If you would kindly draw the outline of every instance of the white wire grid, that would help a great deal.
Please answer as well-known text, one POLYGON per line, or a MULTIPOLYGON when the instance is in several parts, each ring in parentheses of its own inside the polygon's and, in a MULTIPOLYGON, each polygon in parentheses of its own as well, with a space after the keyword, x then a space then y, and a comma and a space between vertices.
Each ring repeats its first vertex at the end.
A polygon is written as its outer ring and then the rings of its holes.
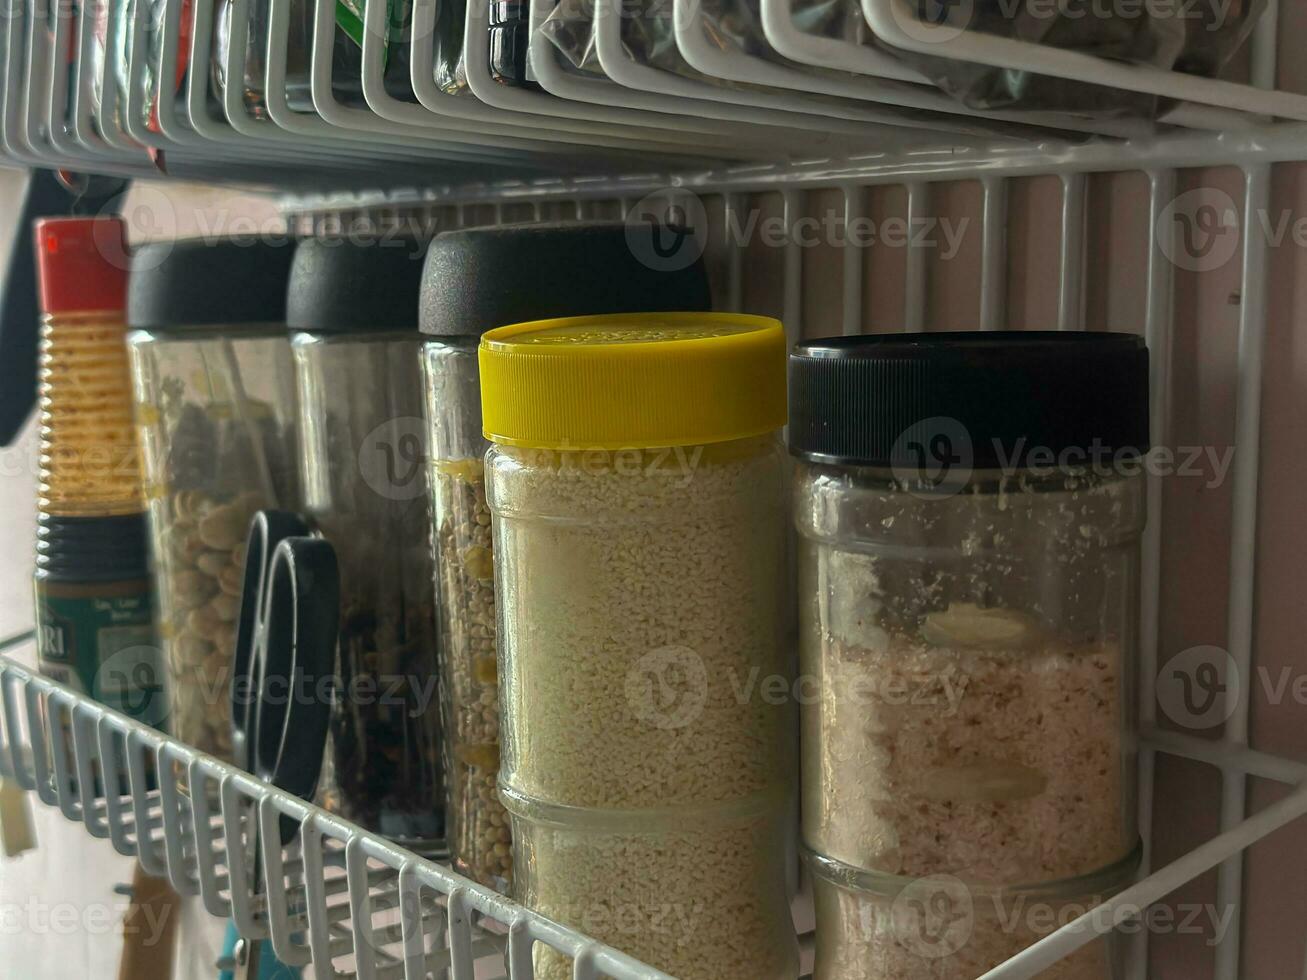
MULTIPOLYGON (((296 190, 375 187, 547 188, 554 179, 592 173, 614 182, 657 173, 663 182, 710 181, 764 171, 789 184, 820 161, 824 172, 862 172, 866 166, 908 169, 932 158, 955 165, 1030 152, 1047 163, 1104 154, 1138 162, 1148 153, 1247 161, 1245 149, 1289 159, 1307 157, 1307 96, 1274 87, 1279 2, 1271 0, 1253 36, 1250 84, 1202 78, 969 31, 943 33, 920 21, 908 0, 861 0, 861 14, 882 48, 802 32, 794 16, 794 0, 757 0, 769 58, 710 42, 698 0, 674 0, 675 39, 680 56, 700 74, 694 78, 637 62, 622 42, 620 0, 600 0, 594 13, 599 73, 588 77, 563 68, 563 54, 533 29, 528 55, 538 89, 505 86, 492 79, 486 44, 489 0, 469 0, 464 26, 467 86, 460 95, 441 90, 433 78, 433 32, 440 0, 414 0, 412 28, 405 37, 414 100, 397 99, 386 86, 385 4, 367 8, 361 72, 362 101, 341 102, 333 72, 334 0, 305 0, 311 6, 310 109, 287 101, 293 0, 10 0, 0 32, 0 155, 15 163, 145 177, 166 173, 201 180, 254 183, 296 190), (1123 88, 1172 100, 1163 126, 1064 113, 982 112, 962 108, 889 53, 894 48, 1123 88), (265 107, 251 112, 241 84, 250 54, 260 55, 265 107), (129 49, 126 61, 94 57, 98 21, 107 22, 106 50, 129 49), (231 42, 220 60, 214 21, 225 5, 231 42), (264 33, 250 40, 246 27, 255 8, 267 13, 264 33), (220 95, 209 70, 217 58, 230 83, 220 95)), ((530 23, 538 28, 558 0, 531 0, 530 23)))
MULTIPOLYGON (((459 948, 499 956, 506 928, 509 977, 529 977, 525 947, 532 938, 582 956, 576 977, 587 978, 587 962, 620 980, 661 976, 427 862, 62 689, 8 661, 0 661, 0 703, 8 749, 0 749, 0 769, 129 855, 139 848, 148 870, 165 871, 181 892, 201 894, 213 914, 232 915, 248 935, 270 931, 280 956, 319 962, 363 945, 359 976, 418 976, 453 954, 456 980, 459 948), (126 745, 129 767, 138 764, 130 801, 75 797, 59 771, 61 729, 37 722, 71 712, 73 754, 85 787, 95 758, 117 759, 126 745), (251 804, 265 830, 284 812, 302 824, 303 851, 287 855, 264 844, 264 863, 275 883, 268 922, 250 905, 245 845, 251 804), (373 907, 413 900, 413 888, 429 889, 434 912, 425 931, 390 922, 369 931, 373 907), (179 773, 151 795, 143 782, 147 760, 161 773, 179 773), (470 927, 460 901, 482 916, 475 939, 457 932, 470 927), (345 876, 317 885, 322 869, 344 860, 345 876), (150 827, 142 848, 132 827, 150 827), (308 944, 294 938, 308 923, 308 944), (340 905, 323 904, 338 893, 340 905)), ((1149 477, 1149 520, 1143 550, 1138 696, 1141 721, 1139 815, 1146 848, 1141 880, 1093 914, 1073 922, 986 974, 986 978, 1027 978, 1213 867, 1219 868, 1217 905, 1234 917, 1216 952, 1216 980, 1238 980, 1244 849, 1307 813, 1307 765, 1268 755, 1248 747, 1249 684, 1243 684, 1220 742, 1160 729, 1157 724, 1155 682, 1158 670, 1162 493, 1159 476, 1149 477), (1152 867, 1153 794, 1157 752, 1218 767, 1223 783, 1219 835, 1162 868, 1152 867), (1285 798, 1249 817, 1244 789, 1250 775, 1294 786, 1285 798)), ((1227 648, 1241 677, 1251 676, 1258 457, 1268 249, 1265 236, 1247 232, 1243 241, 1227 648)), ((1168 446, 1174 254, 1164 213, 1176 194, 1176 171, 1150 168, 1145 333, 1151 353, 1154 443, 1168 446)), ((631 198, 613 198, 597 185, 593 193, 568 199, 493 199, 410 209, 429 230, 491 222, 619 217, 632 207, 631 198)), ((1019 161, 981 170, 983 246, 976 314, 980 329, 997 329, 1006 321, 1008 195, 1011 178, 1028 172, 1019 161)), ((1061 186, 1058 326, 1065 331, 1084 328, 1087 175, 1071 166, 1054 172, 1061 186)), ((800 245, 788 231, 804 212, 803 188, 781 187, 785 239, 781 307, 791 341, 803 335, 804 270, 800 245)), ((906 191, 909 214, 928 215, 934 182, 958 176, 945 172, 903 179, 887 175, 840 183, 846 220, 861 214, 873 188, 898 184, 906 191)), ((334 231, 362 220, 381 227, 409 209, 358 200, 353 210, 337 195, 332 208, 298 212, 303 230, 334 231)), ((862 333, 864 279, 860 249, 844 247, 840 303, 843 332, 862 333)), ((905 270, 903 326, 914 330, 924 324, 929 271, 923 249, 908 249, 905 270)), ((1270 164, 1260 163, 1242 169, 1244 225, 1269 206, 1270 164)), ((725 308, 741 307, 747 261, 742 248, 725 252, 725 308)), ((1128 939, 1128 980, 1147 980, 1147 930, 1128 939)), ((722 212, 738 214, 749 205, 744 187, 724 193, 722 212)), ((665 191, 665 206, 683 211, 685 190, 665 191)))
POLYGON ((215 759, 114 712, 8 659, 0 656, 1 775, 21 785, 124 855, 136 856, 147 873, 166 877, 181 896, 199 896, 210 914, 233 920, 243 937, 270 938, 278 959, 292 967, 313 963, 316 977, 357 977, 361 980, 419 980, 431 976, 470 980, 479 975, 531 979, 532 947, 540 942, 574 958, 577 980, 669 980, 668 976, 528 910, 442 866, 424 860, 215 759), (298 826, 298 837, 286 848, 278 834, 284 817, 298 826), (123 774, 97 796, 103 773, 123 774), (250 875, 257 865, 263 885, 255 889, 250 875), (479 961, 493 960, 491 971, 477 973, 479 961), (253 862, 257 826, 260 863, 253 862))
MULTIPOLYGON (((1173 273, 1160 217, 1175 195, 1177 168, 1239 164, 1245 221, 1268 208, 1272 163, 1307 159, 1307 97, 1276 90, 1277 3, 1272 2, 1252 41, 1250 85, 1198 79, 971 33, 934 45, 902 27, 916 16, 905 0, 862 0, 869 27, 903 48, 1108 84, 1185 101, 1169 118, 1184 128, 1153 135, 1130 126, 1109 138, 1070 143, 1056 136, 985 135, 986 122, 961 112, 877 50, 798 31, 789 0, 760 0, 766 38, 789 65, 705 48, 696 42, 697 5, 677 0, 678 40, 685 58, 710 77, 769 86, 768 95, 692 81, 633 62, 621 47, 615 18, 598 6, 601 76, 586 78, 562 70, 559 52, 533 38, 529 56, 542 92, 494 84, 481 42, 467 45, 470 95, 452 96, 434 86, 429 35, 438 0, 417 0, 411 53, 414 103, 391 98, 381 81, 380 4, 371 4, 363 58, 364 106, 338 104, 331 83, 332 2, 316 0, 311 113, 292 110, 285 98, 290 0, 270 0, 266 66, 267 116, 251 116, 236 85, 218 105, 206 70, 188 72, 182 90, 145 91, 145 26, 137 19, 124 113, 116 114, 112 64, 99 68, 106 109, 91 114, 93 16, 96 0, 49 12, 43 0, 16 0, 21 8, 0 27, 0 153, 14 162, 140 177, 158 174, 144 147, 165 151, 169 173, 203 180, 255 182, 293 190, 288 208, 313 218, 422 212, 433 227, 551 218, 619 217, 646 194, 720 193, 730 214, 757 191, 781 192, 787 232, 809 190, 839 190, 848 219, 860 214, 871 187, 903 185, 909 216, 928 214, 935 181, 981 181, 983 244, 978 324, 988 330, 1005 323, 1007 204, 1011 179, 1052 174, 1062 183, 1057 325, 1064 330, 1084 327, 1086 182, 1097 171, 1142 171, 1151 187, 1145 334, 1152 352, 1154 440, 1167 445, 1173 273), (876 104, 918 110, 910 125, 878 119, 876 104), (142 125, 146 94, 158 97, 158 133, 142 125), (845 99, 839 114, 813 108, 812 94, 845 99), (847 79, 807 70, 811 67, 844 69, 847 79)), ((529 945, 539 940, 578 957, 576 977, 656 978, 662 975, 164 737, 133 724, 8 661, 0 661, 4 734, 0 770, 192 895, 254 937, 269 934, 284 961, 322 963, 357 953, 359 977, 421 976, 448 965, 463 980, 477 956, 506 956, 509 977, 530 977, 529 945), (250 899, 248 845, 252 819, 273 828, 281 812, 302 823, 302 851, 263 848, 272 888, 266 911, 250 899), (95 758, 119 759, 125 750, 132 793, 121 798, 74 794, 61 760, 72 759, 86 789, 95 758), (72 735, 37 722, 53 712, 72 719, 72 735), (147 765, 168 776, 154 792, 146 784, 147 765), (381 917, 397 905, 421 910, 431 913, 381 917)), ((1114 916, 1151 903, 1212 867, 1219 867, 1217 904, 1235 915, 1216 955, 1216 980, 1239 978, 1243 849, 1307 812, 1307 767, 1249 749, 1247 683, 1218 743, 1156 728, 1162 495, 1154 476, 1144 551, 1140 676, 1140 822, 1146 845, 1151 836, 1157 752, 1199 760, 1221 769, 1220 835, 1165 867, 1155 869, 1146 851, 1142 880, 1107 904, 1114 916), (1245 778, 1252 774, 1296 787, 1280 801, 1248 817, 1245 778)), ((1268 255, 1265 235, 1243 234, 1227 648, 1240 675, 1249 677, 1256 584, 1254 564, 1268 255)), ((167 0, 154 78, 172 78, 180 57, 208 66, 213 50, 213 0, 194 0, 195 23, 184 53, 181 0, 167 0)), ((1061 929, 986 976, 1030 977, 1115 922, 1100 914, 1061 929)), ((859 249, 845 247, 840 316, 845 334, 862 332, 864 284, 859 249)), ((917 330, 925 321, 928 269, 922 249, 907 250, 902 325, 917 330)), ((783 317, 792 340, 803 335, 803 264, 794 244, 783 255, 783 317)), ((250 0, 235 0, 226 77, 243 75, 250 0)), ((742 306, 744 255, 730 252, 725 307, 742 306)), ((1128 977, 1145 980, 1147 931, 1131 939, 1128 977)), ((467 38, 484 38, 488 0, 470 0, 467 38)), ((1103 127, 1080 119, 1024 119, 1074 130, 1103 127)), ((549 0, 533 0, 533 25, 548 15, 549 0)))
MULTIPOLYGON (((1240 973, 1240 928, 1245 848, 1307 813, 1307 765, 1252 750, 1248 745, 1251 684, 1241 684, 1221 742, 1159 729, 1156 706, 1160 622, 1162 522, 1161 477, 1151 474, 1148 485, 1149 520, 1143 544, 1139 679, 1139 821, 1145 844, 1141 880, 1092 913, 1066 926, 985 975, 985 980, 1028 978, 1213 867, 1219 867, 1216 906, 1231 913, 1230 928, 1217 947, 1214 980, 1238 980, 1240 973), (1219 835, 1165 867, 1153 868, 1151 852, 1156 754, 1160 752, 1213 765, 1223 774, 1219 835), (1285 799, 1249 817, 1245 786, 1250 775, 1296 787, 1285 799)), ((1269 212, 1271 165, 1261 162, 1243 168, 1241 289, 1234 447, 1228 634, 1226 648, 1239 678, 1251 677, 1256 576, 1255 563, 1263 359, 1267 322, 1268 240, 1253 229, 1254 216, 1269 212)), ((976 322, 982 330, 998 329, 1006 323, 1008 196, 1012 178, 1040 173, 1060 179, 1057 327, 1062 330, 1084 329, 1088 172, 1071 163, 1049 172, 1019 159, 962 170, 924 171, 906 182, 898 174, 867 175, 832 185, 842 193, 846 226, 865 211, 866 198, 873 188, 900 184, 906 193, 908 219, 929 215, 933 182, 980 179, 983 246, 976 322)), ((1154 445, 1170 446, 1169 421, 1175 250, 1165 212, 1176 197, 1177 171, 1150 167, 1142 172, 1148 180, 1148 255, 1144 333, 1151 355, 1151 426, 1154 445)), ((723 195, 723 221, 747 208, 753 191, 780 191, 785 228, 781 312, 791 344, 804 336, 804 256, 792 226, 804 213, 804 192, 830 188, 817 177, 796 184, 742 181, 723 195)), ((598 188, 587 196, 521 205, 505 199, 428 208, 419 212, 434 228, 455 227, 522 217, 508 209, 526 207, 535 219, 618 217, 630 211, 632 198, 610 199, 598 188)), ((844 334, 864 333, 864 258, 861 248, 843 246, 840 315, 844 334)), ((927 315, 927 248, 906 249, 902 322, 904 331, 922 330, 927 315)), ((726 252, 725 308, 741 309, 747 260, 742 248, 726 252)), ((325 218, 335 231, 361 216, 377 219, 384 211, 363 209, 306 211, 305 230, 322 229, 325 218)), ((1145 929, 1129 939, 1128 980, 1147 980, 1148 936, 1145 929)), ((684 206, 690 191, 680 188, 659 192, 668 213, 683 217, 702 213, 702 207, 684 206)))

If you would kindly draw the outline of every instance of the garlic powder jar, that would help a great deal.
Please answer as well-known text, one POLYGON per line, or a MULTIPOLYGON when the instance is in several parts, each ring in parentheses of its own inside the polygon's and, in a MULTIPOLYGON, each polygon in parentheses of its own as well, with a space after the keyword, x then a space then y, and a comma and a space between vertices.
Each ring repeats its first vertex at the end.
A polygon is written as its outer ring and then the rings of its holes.
POLYGON ((1134 675, 1138 626, 1139 543, 1146 512, 1141 456, 1148 448, 1148 354, 1141 340, 1128 335, 1025 332, 866 336, 817 341, 797 348, 790 361, 790 442, 799 463, 794 499, 800 551, 801 671, 813 695, 803 700, 803 836, 809 849, 855 870, 914 877, 943 874, 986 885, 1021 885, 1070 879, 1131 859, 1136 844, 1134 675))
MULTIPOLYGON (((793 980, 799 963, 784 878, 795 780, 789 691, 794 677, 786 644, 784 451, 777 436, 785 418, 784 339, 780 323, 766 318, 705 313, 645 313, 549 320, 491 330, 481 339, 480 360, 487 500, 492 516, 502 710, 500 796, 512 819, 514 894, 521 902, 683 980, 793 980)), ((538 946, 534 975, 542 980, 571 978, 572 963, 538 946)))

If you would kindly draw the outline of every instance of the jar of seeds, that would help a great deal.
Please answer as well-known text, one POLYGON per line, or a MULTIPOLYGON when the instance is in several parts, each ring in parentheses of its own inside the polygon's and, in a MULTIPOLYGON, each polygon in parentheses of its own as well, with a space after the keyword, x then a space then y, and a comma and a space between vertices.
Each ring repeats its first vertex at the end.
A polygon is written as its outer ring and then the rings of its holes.
POLYGON ((165 651, 172 734, 203 751, 227 760, 231 754, 230 682, 248 522, 257 509, 298 507, 295 390, 285 319, 285 290, 292 248, 240 242, 184 242, 147 245, 135 253, 128 294, 129 345, 158 593, 159 632, 165 651))
POLYGON ((325 808, 430 858, 446 856, 438 643, 420 360, 418 296, 424 250, 415 242, 386 241, 370 244, 305 240, 298 247, 289 290, 288 315, 300 402, 305 514, 334 547, 339 561, 341 614, 336 685, 320 800, 325 808))
POLYGON ((477 349, 482 333, 494 327, 539 317, 650 310, 697 310, 711 306, 706 276, 700 263, 667 272, 642 263, 627 244, 628 227, 621 223, 571 223, 467 229, 437 236, 428 251, 422 284, 420 326, 429 339, 423 350, 441 636, 448 784, 448 831, 451 856, 460 873, 504 891, 512 882, 510 818, 498 795, 500 712, 496 655, 496 616, 490 512, 486 497, 483 458, 489 444, 483 436, 477 349), (507 268, 516 271, 514 290, 493 288, 507 268))

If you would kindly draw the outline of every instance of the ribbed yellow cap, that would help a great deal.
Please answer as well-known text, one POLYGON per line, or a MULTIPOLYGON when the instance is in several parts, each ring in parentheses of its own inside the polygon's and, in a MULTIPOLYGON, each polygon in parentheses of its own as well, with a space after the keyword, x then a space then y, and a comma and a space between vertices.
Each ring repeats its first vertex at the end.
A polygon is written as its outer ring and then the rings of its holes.
POLYGON ((706 313, 663 313, 606 315, 538 321, 497 328, 483 335, 479 353, 484 435, 498 444, 547 449, 631 449, 716 443, 763 434, 783 427, 786 415, 785 339, 780 322, 767 317, 706 313))

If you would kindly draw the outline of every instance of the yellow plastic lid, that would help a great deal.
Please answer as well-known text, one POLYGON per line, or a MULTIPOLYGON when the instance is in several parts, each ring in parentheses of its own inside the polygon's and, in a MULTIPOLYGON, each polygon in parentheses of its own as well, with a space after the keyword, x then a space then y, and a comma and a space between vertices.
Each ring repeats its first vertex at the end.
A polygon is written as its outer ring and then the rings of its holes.
POLYGON ((785 340, 781 324, 773 318, 713 312, 603 315, 538 321, 492 329, 483 335, 479 353, 484 435, 502 445, 561 450, 645 448, 718 443, 772 432, 784 426, 786 414, 785 340))

